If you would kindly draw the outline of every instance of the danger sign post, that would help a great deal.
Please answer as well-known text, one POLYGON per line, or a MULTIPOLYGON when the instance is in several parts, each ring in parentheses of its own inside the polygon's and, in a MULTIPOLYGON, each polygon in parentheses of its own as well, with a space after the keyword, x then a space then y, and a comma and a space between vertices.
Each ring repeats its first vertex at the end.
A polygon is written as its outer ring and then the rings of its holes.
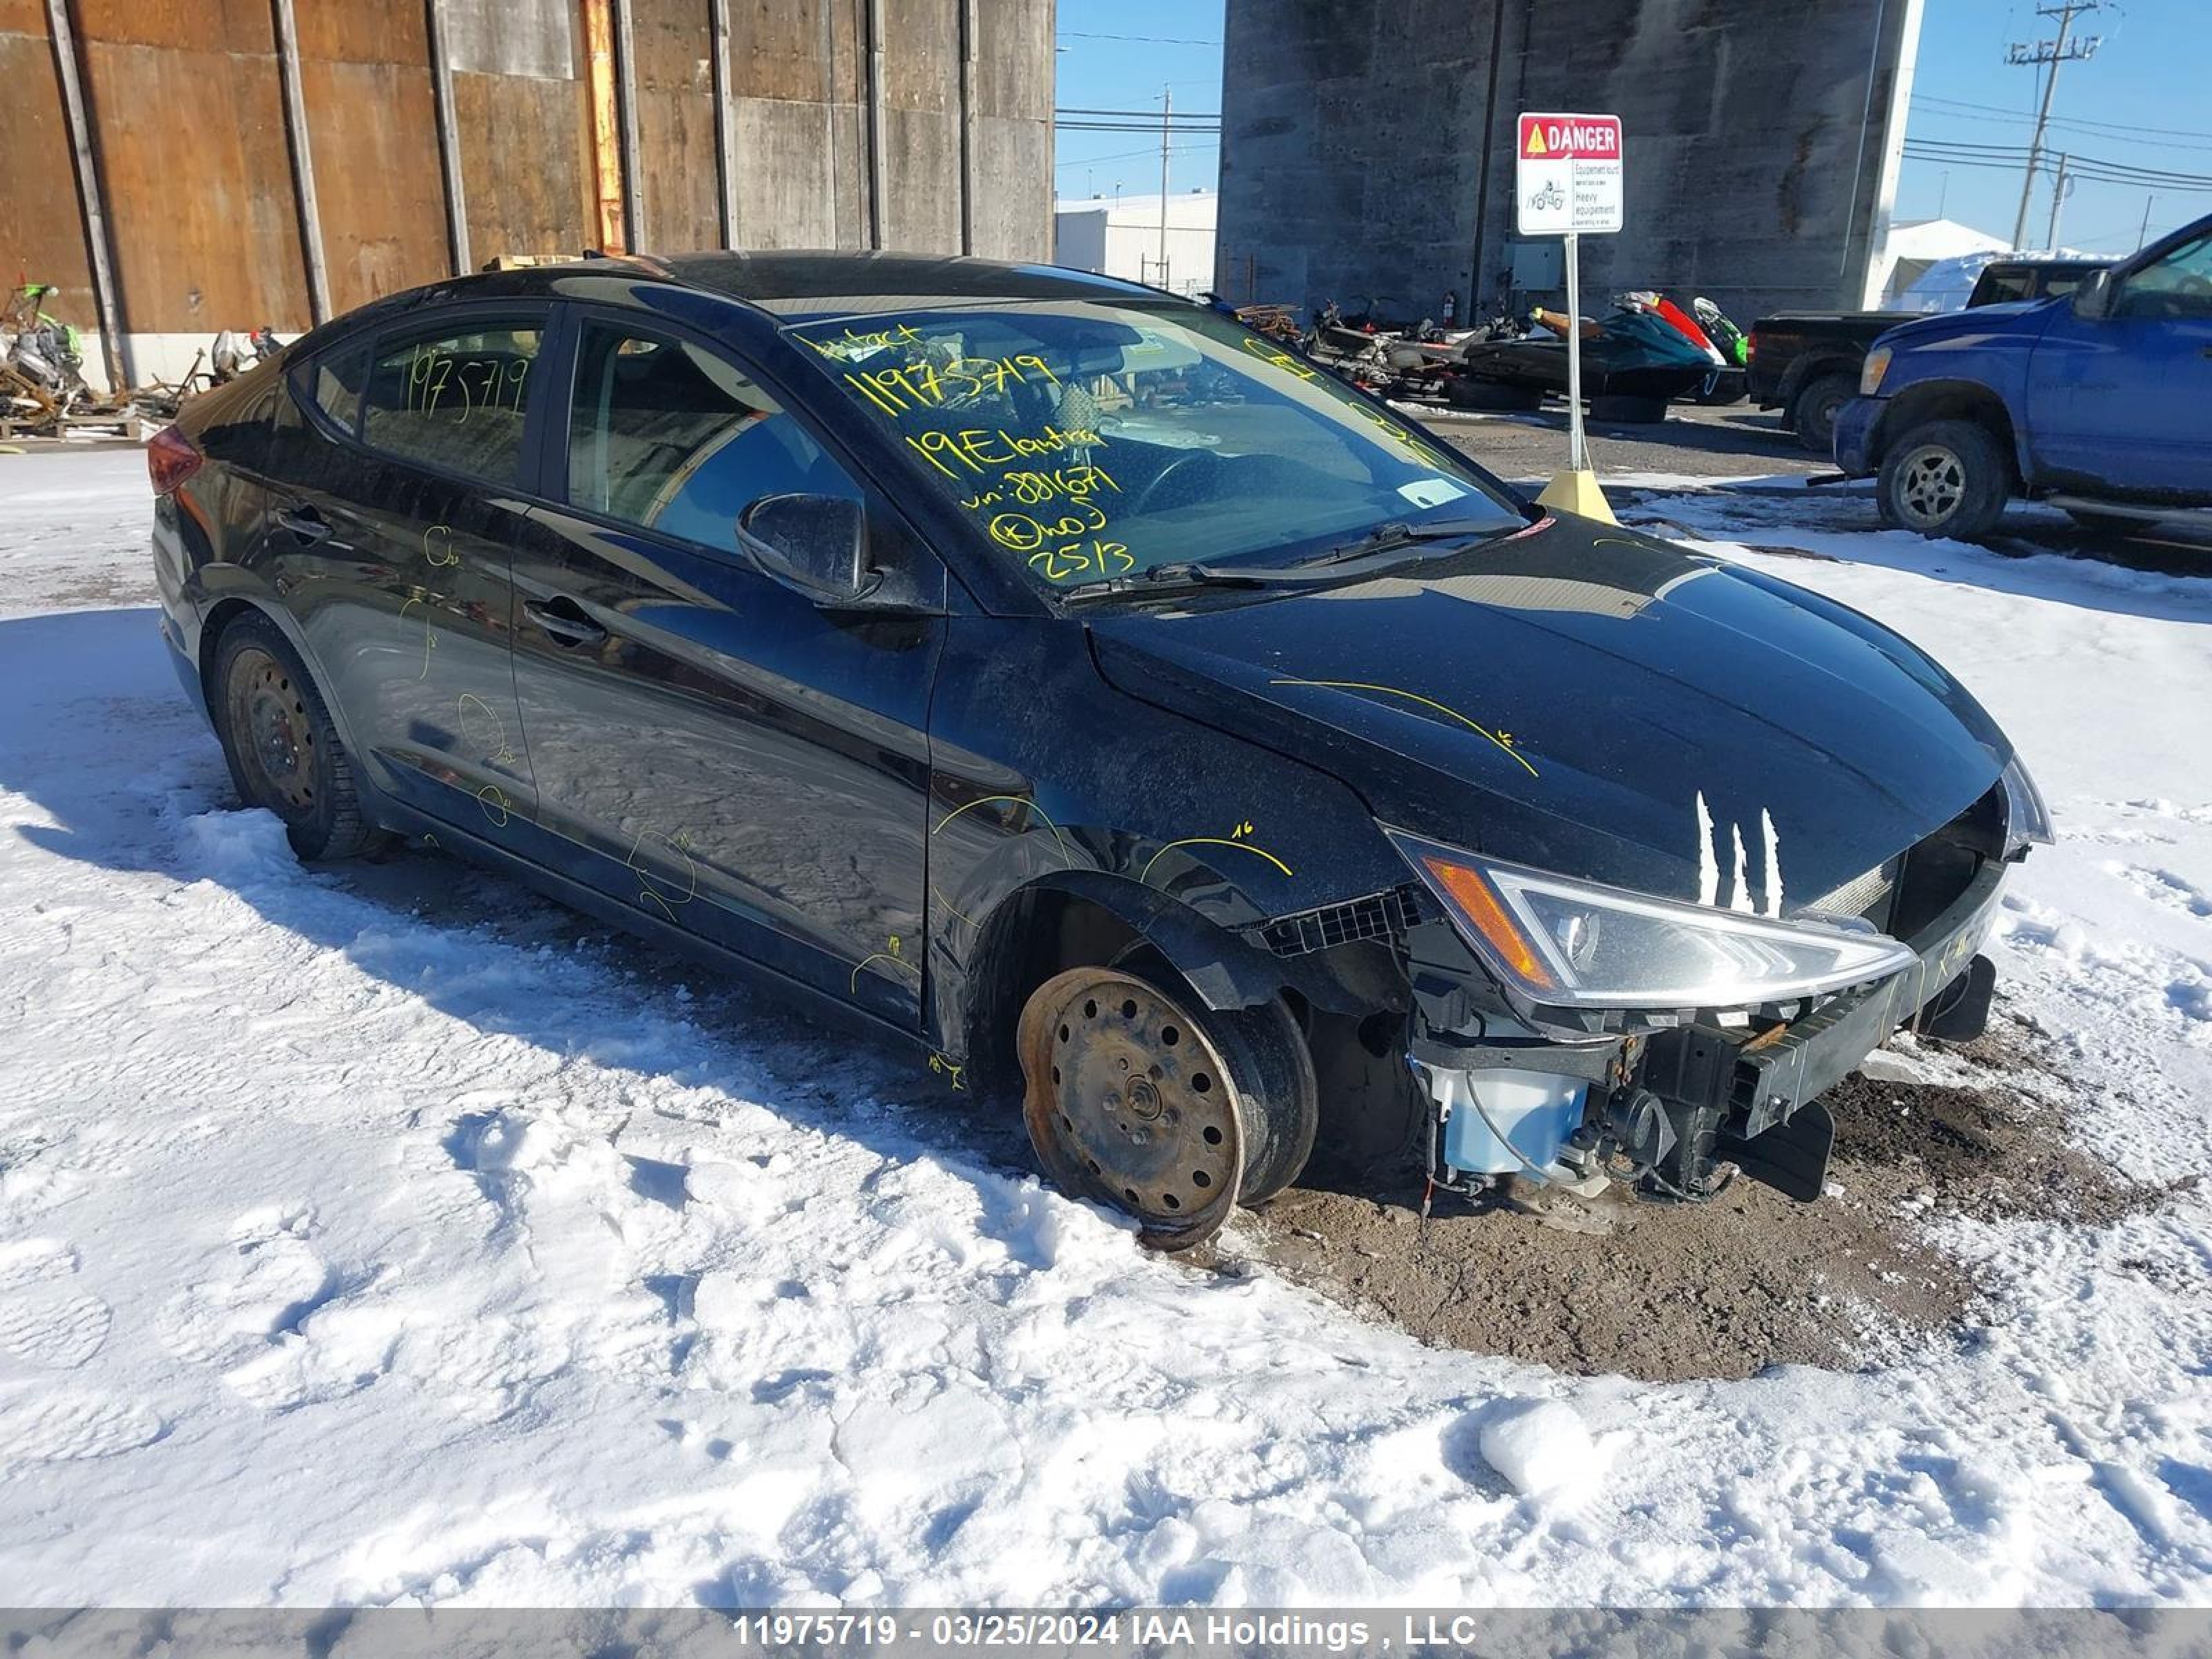
POLYGON ((1523 235, 1617 233, 1624 225, 1622 123, 1619 116, 1527 112, 1519 115, 1516 174, 1516 228, 1523 235))
POLYGON ((1516 178, 1516 227, 1522 236, 1562 235, 1566 281, 1570 466, 1538 498, 1547 505, 1593 517, 1611 518, 1588 460, 1582 396, 1578 246, 1579 234, 1618 233, 1624 225, 1624 147, 1621 119, 1616 115, 1523 112, 1518 116, 1516 178))

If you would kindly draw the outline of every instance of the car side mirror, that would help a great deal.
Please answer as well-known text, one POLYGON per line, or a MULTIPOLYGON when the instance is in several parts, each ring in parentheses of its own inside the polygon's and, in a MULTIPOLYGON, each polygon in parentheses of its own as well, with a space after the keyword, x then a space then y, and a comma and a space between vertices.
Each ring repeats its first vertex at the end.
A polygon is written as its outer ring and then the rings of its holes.
POLYGON ((2102 319, 2109 315, 2113 296, 2113 277, 2110 269, 2100 269, 2086 277, 2074 293, 2072 305, 2075 315, 2085 319, 2102 319))
POLYGON ((807 494, 781 494, 758 498, 741 514, 738 527, 750 552, 764 573, 828 611, 865 611, 898 614, 935 614, 939 608, 927 603, 908 575, 869 564, 866 511, 863 501, 850 497, 807 494))

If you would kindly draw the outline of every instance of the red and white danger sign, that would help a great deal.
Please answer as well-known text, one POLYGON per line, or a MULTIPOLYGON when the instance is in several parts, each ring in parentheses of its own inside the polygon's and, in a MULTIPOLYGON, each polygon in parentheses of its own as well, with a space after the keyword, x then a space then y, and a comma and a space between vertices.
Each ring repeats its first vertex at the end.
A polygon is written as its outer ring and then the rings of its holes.
POLYGON ((1623 138, 1621 118, 1613 115, 1526 112, 1519 115, 1516 172, 1516 229, 1523 235, 1619 232, 1624 224, 1623 138))

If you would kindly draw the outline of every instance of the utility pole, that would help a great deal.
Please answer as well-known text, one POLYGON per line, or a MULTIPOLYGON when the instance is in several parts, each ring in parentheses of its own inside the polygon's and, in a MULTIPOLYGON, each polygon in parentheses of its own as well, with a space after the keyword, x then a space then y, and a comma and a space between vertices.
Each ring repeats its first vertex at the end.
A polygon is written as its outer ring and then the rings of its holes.
POLYGON ((2147 242, 2148 222, 2155 195, 2147 195, 2136 251, 2140 252, 2147 242))
POLYGON ((2045 247, 2054 252, 2058 246, 2057 234, 2063 205, 2072 183, 2068 172, 2069 158, 2068 152, 2060 152, 2058 159, 2048 228, 2045 247))
POLYGON ((1160 287, 1168 286, 1168 210, 1171 149, 1171 86, 1164 84, 1163 99, 1162 161, 1158 258, 1160 270, 1160 287))
POLYGON ((2092 58, 2102 42, 2100 37, 2088 36, 2069 40, 2074 18, 2100 9, 2103 0, 2059 0, 2037 8, 2037 15, 2055 18, 2057 23, 2056 40, 2010 45, 2008 54, 2008 64, 2046 67, 2013 237, 2014 248, 2020 248, 2025 238, 2035 176, 2040 166, 2041 147, 2051 109, 2059 69, 2063 62, 2092 58))

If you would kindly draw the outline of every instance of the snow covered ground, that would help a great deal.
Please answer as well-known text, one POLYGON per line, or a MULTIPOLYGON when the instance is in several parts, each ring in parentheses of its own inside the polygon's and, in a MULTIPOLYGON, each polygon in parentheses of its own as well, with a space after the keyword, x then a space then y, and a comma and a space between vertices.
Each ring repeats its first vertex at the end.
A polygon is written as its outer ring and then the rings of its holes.
MULTIPOLYGON (((848 1601, 1577 1603, 2204 1601, 2212 1589, 2212 1205, 2194 1191, 2101 1232, 2060 1224, 1945 1223, 1995 1287, 1977 1329, 1918 1342, 1867 1370, 1655 1388, 1424 1349, 1255 1271, 1204 1272, 1145 1256, 1120 1227, 1038 1187, 1012 1137, 908 1073, 434 855, 341 875, 301 871, 270 817, 232 810, 217 751, 172 684, 153 629, 138 456, 0 457, 0 1603, 209 1604, 430 1600, 497 1605, 848 1601)), ((2011 994, 2072 1052, 2086 1144, 2140 1177, 2212 1170, 2212 583, 1816 527, 1761 520, 1741 534, 1826 557, 1747 554, 1725 492, 1684 493, 1638 505, 1741 556, 1893 623, 1954 667, 2022 744, 2063 824, 2018 878, 1998 948, 2011 994)))

